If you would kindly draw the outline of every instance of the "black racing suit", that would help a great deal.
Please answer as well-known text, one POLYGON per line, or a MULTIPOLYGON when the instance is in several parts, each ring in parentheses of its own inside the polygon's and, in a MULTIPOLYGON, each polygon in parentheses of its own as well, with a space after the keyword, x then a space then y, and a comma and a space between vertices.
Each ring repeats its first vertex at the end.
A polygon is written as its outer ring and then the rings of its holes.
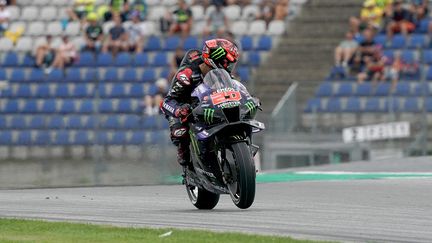
POLYGON ((188 131, 189 131, 189 125, 182 122, 176 114, 177 109, 182 105, 191 103, 191 92, 204 80, 199 65, 204 63, 201 56, 201 51, 197 50, 189 50, 185 55, 180 65, 179 69, 173 78, 170 89, 167 95, 161 105, 161 109, 166 116, 169 122, 171 140, 178 148, 179 163, 182 165, 186 165, 190 160, 189 146, 190 142, 188 131))

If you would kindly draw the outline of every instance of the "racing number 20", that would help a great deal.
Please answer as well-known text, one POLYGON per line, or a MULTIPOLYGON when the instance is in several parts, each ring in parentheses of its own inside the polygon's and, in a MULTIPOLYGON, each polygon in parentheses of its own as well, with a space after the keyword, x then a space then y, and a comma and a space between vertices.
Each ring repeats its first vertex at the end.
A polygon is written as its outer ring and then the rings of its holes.
POLYGON ((239 91, 224 91, 226 92, 221 92, 212 94, 211 97, 211 98, 213 105, 217 105, 225 102, 234 101, 238 101, 241 99, 241 95, 239 91))

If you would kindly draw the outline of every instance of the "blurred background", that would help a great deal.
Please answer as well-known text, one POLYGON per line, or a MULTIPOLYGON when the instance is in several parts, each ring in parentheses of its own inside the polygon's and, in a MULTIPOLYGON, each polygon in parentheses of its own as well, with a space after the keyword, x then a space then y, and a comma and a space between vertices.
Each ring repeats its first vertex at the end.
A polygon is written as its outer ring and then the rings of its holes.
POLYGON ((167 176, 181 174, 175 158, 175 149, 170 142, 167 122, 159 112, 158 107, 186 50, 193 48, 201 49, 204 40, 220 37, 235 41, 241 48, 241 59, 233 74, 261 99, 264 111, 257 118, 268 126, 265 132, 255 137, 255 142, 262 148, 255 161, 261 170, 269 170, 431 154, 429 128, 432 109, 432 88, 428 80, 432 80, 432 51, 430 42, 431 26, 428 0, 185 0, 0 0, 0 187, 35 187, 150 184, 166 182, 167 176))

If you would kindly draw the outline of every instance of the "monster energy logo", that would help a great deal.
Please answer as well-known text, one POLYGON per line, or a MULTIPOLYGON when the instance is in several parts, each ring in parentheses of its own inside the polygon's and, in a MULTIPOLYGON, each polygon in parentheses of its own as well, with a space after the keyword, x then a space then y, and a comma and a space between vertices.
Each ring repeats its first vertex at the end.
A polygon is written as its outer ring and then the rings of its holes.
POLYGON ((191 143, 194 150, 197 156, 199 156, 199 146, 197 141, 196 138, 195 134, 191 131, 189 131, 189 132, 191 139, 191 143))
POLYGON ((210 56, 211 56, 211 58, 216 60, 224 56, 225 54, 225 50, 221 47, 220 47, 214 51, 210 56))
POLYGON ((256 108, 253 102, 251 101, 250 101, 245 104, 248 109, 251 113, 254 112, 255 112, 256 108))
POLYGON ((209 108, 208 109, 204 109, 204 122, 209 124, 212 123, 213 123, 214 117, 214 111, 216 110, 209 108))

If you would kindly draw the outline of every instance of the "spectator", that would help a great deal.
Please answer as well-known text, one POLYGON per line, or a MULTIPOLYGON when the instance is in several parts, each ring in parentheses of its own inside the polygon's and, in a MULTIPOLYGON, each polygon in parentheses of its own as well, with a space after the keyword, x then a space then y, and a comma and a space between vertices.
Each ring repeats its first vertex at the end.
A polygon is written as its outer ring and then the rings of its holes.
POLYGON ((121 22, 126 21, 130 10, 130 6, 128 2, 128 0, 110 0, 110 11, 107 11, 105 14, 105 21, 108 21, 113 20, 114 15, 119 15, 121 18, 121 22))
POLYGON ((210 13, 207 19, 207 24, 205 28, 204 29, 203 36, 207 36, 211 34, 215 34, 218 36, 223 36, 228 26, 228 20, 223 11, 222 6, 223 5, 220 4, 216 5, 215 10, 210 13))
POLYGON ((385 64, 387 63, 388 59, 384 56, 383 56, 381 51, 377 51, 371 56, 365 56, 364 61, 365 65, 364 70, 357 75, 357 79, 358 83, 362 83, 367 80, 371 80, 375 85, 378 81, 383 81, 385 77, 384 74, 385 64))
POLYGON ((381 27, 383 15, 384 13, 382 9, 383 8, 378 7, 375 2, 374 0, 366 0, 363 5, 360 16, 360 19, 353 17, 350 18, 350 24, 352 29, 356 32, 362 32, 364 29, 369 28, 379 29, 381 27))
POLYGON ((362 62, 363 62, 364 57, 369 56, 373 56, 377 50, 377 46, 375 44, 374 38, 374 34, 373 30, 369 29, 366 29, 363 33, 364 38, 361 42, 359 46, 360 56, 361 54, 362 62))
POLYGON ((167 80, 164 78, 159 78, 155 83, 157 90, 155 94, 153 95, 146 95, 144 98, 145 114, 149 116, 151 116, 159 114, 159 110, 160 110, 159 106, 166 95, 167 94, 168 84, 167 80))
POLYGON ((102 49, 103 52, 108 52, 110 49, 114 56, 115 55, 120 51, 128 51, 129 47, 129 44, 127 40, 128 36, 125 29, 122 24, 121 18, 119 14, 115 14, 113 17, 114 25, 109 31, 109 33, 107 39, 106 39, 102 49))
POLYGON ((258 14, 257 18, 260 19, 264 20, 266 23, 267 24, 274 19, 275 14, 275 10, 274 5, 272 1, 262 1, 262 3, 260 5, 261 12, 258 14))
POLYGON ((94 12, 95 8, 95 0, 75 0, 72 8, 68 8, 66 11, 70 19, 74 21, 78 21, 85 20, 85 19, 89 13, 94 12))
POLYGON ((396 0, 394 3, 394 7, 390 22, 387 27, 387 35, 389 39, 393 37, 394 33, 398 33, 400 32, 405 35, 406 35, 410 32, 412 32, 415 28, 415 26, 413 22, 413 17, 409 11, 403 8, 401 0, 396 0))
POLYGON ((336 48, 334 53, 335 57, 335 65, 338 66, 342 65, 343 67, 347 67, 349 62, 353 55, 356 51, 358 46, 358 43, 354 40, 354 36, 352 32, 348 31, 345 36, 345 40, 342 41, 336 48))
POLYGON ((135 0, 131 5, 129 19, 132 20, 132 14, 134 13, 138 13, 139 19, 140 21, 144 21, 146 17, 147 13, 147 5, 145 0, 135 0))
POLYGON ((77 51, 75 45, 71 42, 70 42, 68 37, 63 35, 62 39, 63 43, 61 44, 57 50, 55 58, 52 65, 55 68, 59 68, 63 69, 65 66, 70 65, 76 60, 77 56, 77 51))
POLYGON ((130 51, 134 51, 137 53, 139 53, 143 51, 144 36, 144 32, 140 22, 140 14, 138 11, 134 11, 131 15, 132 21, 131 25, 128 27, 127 32, 128 44, 129 42, 129 47, 128 47, 130 51))
POLYGON ((175 53, 175 54, 172 59, 170 63, 171 69, 170 74, 168 78, 170 80, 171 80, 173 76, 174 76, 178 69, 183 59, 185 53, 182 47, 177 47, 175 53))
POLYGON ((52 45, 52 36, 48 35, 47 35, 44 43, 42 43, 38 46, 37 46, 35 54, 36 64, 37 67, 49 67, 52 63, 55 57, 55 49, 52 45))
POLYGON ((173 23, 170 27, 169 35, 170 34, 171 35, 176 33, 180 31, 183 37, 187 37, 189 34, 191 30, 192 22, 192 12, 191 10, 185 2, 184 0, 179 0, 178 4, 178 8, 173 12, 173 17, 174 19, 173 23))
POLYGON ((277 20, 285 20, 288 15, 288 11, 289 1, 287 0, 279 0, 276 5, 275 8, 275 15, 274 19, 277 20))
POLYGON ((101 43, 104 37, 103 32, 103 30, 101 26, 98 22, 98 18, 96 13, 89 13, 87 17, 89 24, 85 32, 85 39, 86 43, 84 49, 86 50, 95 51, 99 51, 100 47, 101 47, 101 43))
POLYGON ((0 0, 0 38, 3 34, 3 32, 5 32, 8 28, 9 27, 10 13, 6 8, 6 4, 7 4, 6 0, 0 0))

